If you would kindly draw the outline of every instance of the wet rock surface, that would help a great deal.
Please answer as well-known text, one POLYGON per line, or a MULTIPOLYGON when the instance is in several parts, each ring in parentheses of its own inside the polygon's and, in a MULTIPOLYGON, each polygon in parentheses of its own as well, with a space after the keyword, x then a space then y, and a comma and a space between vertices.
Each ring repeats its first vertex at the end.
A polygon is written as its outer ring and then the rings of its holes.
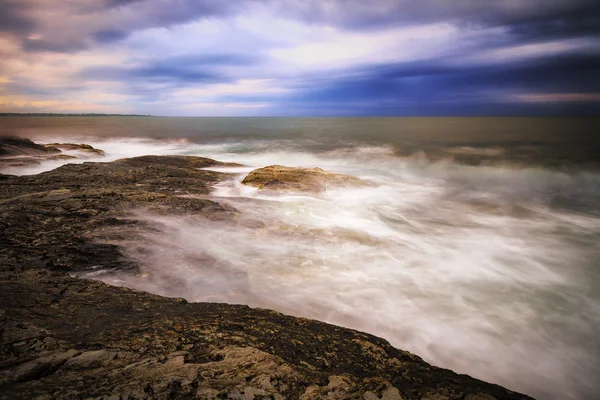
POLYGON ((429 365, 416 355, 396 349, 382 339, 361 332, 248 306, 211 303, 189 303, 182 299, 170 298, 74 277, 76 273, 100 267, 135 273, 140 267, 123 255, 118 239, 135 239, 138 232, 149 228, 135 218, 135 210, 150 210, 157 213, 191 215, 228 222, 235 220, 238 211, 207 198, 212 184, 231 177, 226 174, 197 169, 225 164, 199 157, 167 157, 147 156, 106 163, 70 164, 36 176, 0 176, 0 399, 223 399, 524 399, 528 397, 488 383, 429 365))
POLYGON ((50 153, 60 153, 60 150, 51 146, 46 146, 37 144, 30 140, 25 138, 8 136, 0 136, 0 157, 22 156, 27 155, 36 155, 50 153))
POLYGON ((58 143, 48 144, 38 144, 26 138, 7 136, 0 136, 0 169, 39 165, 45 161, 75 159, 80 158, 76 155, 70 154, 62 154, 62 151, 76 151, 76 154, 83 155, 83 158, 89 158, 86 156, 101 157, 105 155, 104 151, 85 144, 58 143))
POLYGON ((360 186, 365 184, 365 182, 355 177, 327 172, 319 168, 308 168, 288 167, 277 165, 274 165, 254 170, 247 175, 241 183, 256 187, 263 190, 284 191, 310 192, 315 193, 324 192, 329 188, 345 186, 360 186))
POLYGON ((90 145, 86 144, 62 143, 52 143, 43 145, 48 148, 53 148, 61 150, 73 150, 82 152, 93 155, 100 156, 104 156, 105 154, 103 150, 94 148, 90 145))

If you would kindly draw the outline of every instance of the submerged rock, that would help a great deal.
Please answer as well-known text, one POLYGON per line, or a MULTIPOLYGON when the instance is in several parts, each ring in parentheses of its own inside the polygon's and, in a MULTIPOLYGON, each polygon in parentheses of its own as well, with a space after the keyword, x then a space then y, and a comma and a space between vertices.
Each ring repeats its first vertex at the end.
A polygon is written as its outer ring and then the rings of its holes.
POLYGON ((73 277, 79 273, 101 268, 139 274, 139 266, 122 251, 119 240, 143 240, 138 234, 149 228, 136 218, 136 210, 218 219, 224 223, 235 220, 236 210, 205 198, 183 198, 181 193, 208 194, 212 183, 231 178, 228 174, 196 169, 225 164, 199 157, 168 157, 148 156, 103 163, 70 164, 38 175, 20 177, 0 175, 0 399, 78 399, 82 398, 125 399, 405 399, 529 399, 523 394, 430 365, 417 356, 395 348, 382 339, 358 331, 242 305, 194 303, 73 277))
POLYGON ((262 168, 256 169, 251 172, 243 179, 242 183, 262 189, 307 192, 319 193, 333 187, 354 186, 365 185, 364 181, 352 176, 327 172, 319 168, 310 168, 288 167, 277 165, 273 165, 262 168))
POLYGON ((50 160, 64 160, 73 159, 77 159, 77 157, 76 156, 61 154, 57 154, 59 155, 53 155, 47 158, 50 160))
MULTIPOLYGON (((44 158, 28 156, 18 156, 16 157, 0 157, 0 169, 7 168, 27 167, 28 166, 40 165, 44 158)), ((44 159, 49 159, 48 157, 44 159)))

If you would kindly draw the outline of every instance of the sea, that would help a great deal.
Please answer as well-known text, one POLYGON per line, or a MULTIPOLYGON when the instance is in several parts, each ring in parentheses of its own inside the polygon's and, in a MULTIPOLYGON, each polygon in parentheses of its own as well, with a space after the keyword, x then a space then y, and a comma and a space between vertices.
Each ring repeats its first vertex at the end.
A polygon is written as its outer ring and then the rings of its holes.
MULTIPOLYGON (((189 300, 246 304, 356 329, 385 338, 394 346, 414 353, 431 363, 543 399, 600 399, 600 118, 214 118, 57 116, 53 117, 0 117, 0 133, 26 137, 41 143, 64 142, 88 143, 107 152, 105 158, 74 161, 108 161, 142 155, 195 155, 244 165, 217 169, 231 174, 231 179, 215 185, 209 198, 240 211, 234 222, 208 220, 194 215, 171 217, 138 212, 138 216, 154 226, 135 243, 123 242, 124 253, 141 264, 141 274, 131 275, 99 268, 83 277, 189 300), (264 193, 240 183, 251 169, 273 165, 316 167, 361 178, 370 184, 364 187, 332 189, 320 194, 264 193)), ((44 172, 74 160, 55 160, 32 166, 14 168, 2 172, 20 175, 44 172)))

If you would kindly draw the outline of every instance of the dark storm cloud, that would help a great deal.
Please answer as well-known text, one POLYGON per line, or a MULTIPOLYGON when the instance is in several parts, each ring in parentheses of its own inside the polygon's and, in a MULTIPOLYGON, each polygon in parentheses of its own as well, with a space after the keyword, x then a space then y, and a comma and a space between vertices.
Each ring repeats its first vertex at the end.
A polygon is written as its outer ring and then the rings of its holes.
POLYGON ((93 34, 94 39, 98 42, 114 42, 125 38, 129 35, 126 31, 115 29, 109 29, 105 30, 98 31, 93 34))
POLYGON ((549 93, 554 94, 596 94, 600 92, 600 80, 594 78, 600 76, 600 58, 591 56, 555 57, 528 63, 519 63, 501 66, 494 65, 486 66, 461 67, 443 66, 428 62, 409 63, 401 65, 382 65, 353 71, 352 78, 315 79, 309 80, 298 86, 299 93, 285 100, 289 109, 305 110, 306 114, 318 114, 339 113, 353 115, 506 115, 599 114, 600 102, 582 99, 568 102, 525 102, 517 100, 519 94, 549 93))
MULTIPOLYGON (((174 0, 174 4, 169 4, 169 2, 162 2, 162 7, 152 14, 152 21, 148 21, 154 26, 167 26, 173 24, 183 23, 199 19, 233 14, 244 11, 241 7, 247 1, 240 1, 237 5, 233 2, 206 0, 174 0)), ((151 5, 150 0, 146 0, 146 4, 151 5)))
POLYGON ((209 54, 170 58, 165 60, 151 61, 142 66, 130 67, 120 67, 122 66, 89 68, 81 73, 83 78, 100 81, 150 82, 151 83, 167 83, 176 86, 185 86, 185 84, 226 82, 230 80, 222 74, 216 71, 220 67, 228 65, 249 65, 257 61, 256 57, 246 55, 214 53, 216 54, 209 54))
POLYGON ((250 0, 236 2, 209 0, 117 0, 99 1, 85 0, 78 3, 70 3, 52 2, 42 3, 32 0, 0 0, 0 31, 21 38, 23 50, 35 52, 39 51, 62 52, 78 51, 93 46, 95 42, 110 42, 123 39, 133 32, 142 29, 171 26, 177 24, 209 18, 217 18, 245 11, 244 5, 250 0), (27 38, 32 33, 43 36, 45 40, 39 40, 35 43, 27 38), (56 35, 66 28, 72 31, 72 35, 56 35), (93 28, 101 25, 100 29, 93 28))
POLYGON ((162 82, 176 81, 191 82, 195 83, 200 82, 214 82, 219 81, 222 79, 218 74, 211 72, 191 69, 182 67, 170 66, 164 65, 166 66, 157 66, 143 67, 128 71, 127 76, 132 77, 162 82))
POLYGON ((211 83, 226 82, 231 79, 216 71, 216 67, 230 65, 248 65, 253 63, 258 59, 252 56, 233 54, 217 54, 177 57, 150 62, 142 66, 130 67, 108 67, 90 68, 82 72, 82 76, 86 79, 105 81, 128 81, 160 83, 168 83, 178 86, 197 83, 211 83))
POLYGON ((28 16, 28 12, 31 6, 25 1, 0 0, 0 32, 19 34, 27 33, 33 29, 36 25, 34 20, 28 16))
POLYGON ((143 1, 148 1, 146 0, 109 0, 104 4, 109 7, 114 7, 125 6, 133 3, 137 3, 143 1))
POLYGON ((600 36, 600 1, 596 4, 556 14, 538 18, 533 18, 522 21, 515 21, 509 25, 509 29, 519 38, 538 40, 550 40, 558 38, 564 38, 586 36, 600 36))
POLYGON ((360 74, 368 81, 380 81, 384 87, 389 84, 409 82, 412 87, 423 82, 436 83, 435 87, 441 87, 445 85, 458 86, 465 88, 474 87, 498 86, 504 88, 510 87, 533 90, 551 90, 585 92, 600 92, 600 80, 592 79, 600 74, 600 57, 593 55, 571 55, 569 56, 556 56, 529 61, 516 62, 508 65, 466 66, 456 67, 438 64, 433 61, 390 65, 370 68, 360 74))
POLYGON ((600 34, 600 3, 596 0, 525 0, 521 1, 439 0, 375 0, 368 2, 353 0, 324 1, 320 0, 244 0, 232 1, 210 0, 127 0, 83 1, 75 5, 50 2, 45 6, 32 0, 0 0, 2 7, 0 18, 0 30, 26 37, 28 32, 45 27, 47 31, 37 32, 45 35, 45 41, 37 43, 24 42, 24 49, 31 51, 74 51, 91 46, 96 42, 110 42, 122 39, 137 30, 155 27, 167 27, 196 20, 243 14, 254 6, 270 9, 283 17, 300 20, 304 22, 331 25, 350 30, 375 30, 393 26, 412 25, 428 23, 449 23, 473 26, 505 27, 514 33, 517 40, 539 39, 600 34), (90 29, 85 22, 76 27, 77 33, 66 37, 54 38, 51 30, 60 29, 62 24, 69 23, 71 15, 80 18, 89 17, 101 29, 90 29), (53 13, 40 13, 62 21, 39 20, 36 11, 45 7, 53 13), (115 18, 115 12, 129 15, 124 19, 115 18))
POLYGON ((140 81, 152 83, 170 83, 174 84, 179 83, 203 83, 224 81, 223 77, 213 72, 182 67, 163 65, 156 65, 154 66, 148 66, 132 68, 120 67, 107 67, 91 68, 85 71, 82 75, 87 79, 102 81, 140 81))
POLYGON ((422 0, 418 1, 406 0, 374 0, 370 2, 356 1, 342 1, 326 2, 314 0, 301 2, 284 2, 281 6, 281 10, 309 22, 328 23, 353 29, 361 29, 400 24, 417 24, 442 22, 492 26, 507 26, 527 24, 542 24, 550 22, 563 22, 567 25, 578 25, 582 18, 597 17, 600 10, 600 4, 595 0, 524 0, 520 1, 502 0, 489 1, 473 0, 422 0))
MULTIPOLYGON (((233 92, 206 97, 208 102, 277 104, 273 112, 294 112, 307 114, 386 115, 437 115, 591 113, 600 114, 600 102, 594 101, 600 92, 600 45, 600 4, 599 0, 372 0, 368 2, 355 0, 82 0, 75 2, 56 2, 40 0, 0 0, 0 32, 15 44, 0 62, 0 71, 8 70, 8 57, 20 57, 24 60, 50 60, 44 67, 61 72, 60 65, 68 65, 73 54, 58 55, 38 53, 73 53, 98 47, 101 55, 113 50, 119 55, 112 64, 90 67, 95 54, 84 54, 83 67, 65 68, 64 87, 50 83, 47 88, 29 88, 26 77, 5 86, 9 92, 35 97, 50 97, 54 89, 57 95, 77 91, 66 87, 73 82, 85 88, 90 81, 109 82, 106 86, 149 102, 172 101, 169 90, 188 87, 201 88, 206 84, 264 80, 277 91, 258 93, 233 92), (324 44, 336 61, 335 37, 359 38, 377 46, 379 31, 386 35, 398 34, 399 43, 405 40, 404 31, 394 28, 437 24, 430 32, 444 31, 438 24, 451 24, 448 39, 433 35, 430 48, 413 57, 431 59, 382 64, 381 60, 395 59, 372 51, 345 59, 340 48, 340 62, 328 62, 326 53, 323 67, 317 68, 310 62, 306 68, 294 52, 300 45, 309 57, 313 57, 310 46, 324 44), (207 19, 212 23, 172 30, 175 25, 207 19), (534 97, 545 93, 568 99, 562 103, 534 97), (291 61, 272 55, 289 46, 291 61), (255 21, 237 20, 229 18, 237 15, 257 17, 255 21), (336 28, 331 38, 324 32, 323 25, 336 28), (135 32, 149 28, 165 28, 132 36, 135 32), (442 48, 446 42, 454 52, 442 48)), ((415 42, 429 44, 428 39, 416 37, 415 42)), ((349 41, 340 41, 340 46, 352 47, 349 41)), ((41 75, 35 85, 45 80, 41 75)), ((429 32, 427 27, 416 32, 429 32)))
POLYGON ((126 67, 117 66, 111 67, 88 68, 81 73, 84 78, 96 80, 115 81, 126 79, 147 80, 165 82, 223 82, 228 80, 225 76, 215 71, 216 67, 231 65, 249 65, 259 60, 255 56, 221 53, 176 57, 160 60, 147 62, 144 66, 126 67))

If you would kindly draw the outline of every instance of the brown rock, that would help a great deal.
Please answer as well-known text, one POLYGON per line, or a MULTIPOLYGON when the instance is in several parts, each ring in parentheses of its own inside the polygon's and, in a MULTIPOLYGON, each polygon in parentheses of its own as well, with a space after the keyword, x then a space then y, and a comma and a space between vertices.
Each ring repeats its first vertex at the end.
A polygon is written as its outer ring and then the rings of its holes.
POLYGON ((48 153, 60 153, 60 150, 51 146, 45 146, 37 144, 28 139, 14 136, 0 136, 0 157, 44 155, 48 153))
POLYGON ((306 168, 288 167, 277 165, 274 165, 254 170, 247 175, 241 183, 263 189, 278 191, 293 191, 319 193, 333 187, 354 186, 364 185, 366 183, 358 178, 346 175, 327 172, 319 168, 306 168))
POLYGON ((49 144, 42 145, 48 148, 53 148, 61 150, 75 150, 84 152, 93 155, 100 156, 104 156, 105 154, 104 150, 94 148, 90 145, 86 144, 62 143, 53 143, 49 144))

